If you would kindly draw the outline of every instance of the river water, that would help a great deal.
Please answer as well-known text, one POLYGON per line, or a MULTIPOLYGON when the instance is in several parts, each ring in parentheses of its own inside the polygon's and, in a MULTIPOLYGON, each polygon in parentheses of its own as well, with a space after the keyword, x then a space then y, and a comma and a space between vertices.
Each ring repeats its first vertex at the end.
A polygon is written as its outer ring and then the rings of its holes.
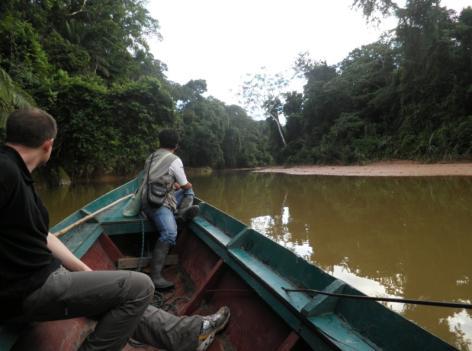
MULTIPOLYGON (((230 172, 191 178, 199 197, 230 214, 337 277, 369 295, 472 303, 472 178, 450 177, 400 178, 301 176, 240 172, 230 172)), ((386 305, 462 350, 472 350, 472 310, 465 310, 390 303, 386 305)), ((117 184, 91 184, 53 189, 40 189, 41 195, 50 210, 53 224, 101 194, 113 189, 117 184)))

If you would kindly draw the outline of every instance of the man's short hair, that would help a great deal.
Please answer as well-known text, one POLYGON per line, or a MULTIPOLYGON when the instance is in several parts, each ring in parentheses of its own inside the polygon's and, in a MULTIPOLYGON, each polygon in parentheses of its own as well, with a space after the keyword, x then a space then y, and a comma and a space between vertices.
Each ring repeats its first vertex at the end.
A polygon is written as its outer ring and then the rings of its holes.
POLYGON ((24 108, 12 112, 7 119, 6 124, 6 142, 8 143, 19 144, 27 147, 36 148, 40 146, 47 140, 55 138, 57 134, 57 125, 55 120, 49 113, 37 108, 24 108))
POLYGON ((162 148, 175 149, 178 145, 179 141, 179 137, 178 133, 174 130, 170 129, 164 129, 158 135, 161 149, 162 148))

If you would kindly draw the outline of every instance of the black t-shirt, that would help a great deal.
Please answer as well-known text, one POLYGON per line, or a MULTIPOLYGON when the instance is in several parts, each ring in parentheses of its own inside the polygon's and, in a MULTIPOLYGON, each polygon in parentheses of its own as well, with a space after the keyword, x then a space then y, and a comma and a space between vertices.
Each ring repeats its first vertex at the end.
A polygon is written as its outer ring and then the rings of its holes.
POLYGON ((47 238, 49 227, 49 216, 47 210, 35 192, 31 175, 20 155, 14 149, 4 145, 0 150, 0 320, 5 320, 21 312, 21 304, 25 297, 42 285, 50 274, 59 266, 59 262, 53 256, 47 245, 47 238))

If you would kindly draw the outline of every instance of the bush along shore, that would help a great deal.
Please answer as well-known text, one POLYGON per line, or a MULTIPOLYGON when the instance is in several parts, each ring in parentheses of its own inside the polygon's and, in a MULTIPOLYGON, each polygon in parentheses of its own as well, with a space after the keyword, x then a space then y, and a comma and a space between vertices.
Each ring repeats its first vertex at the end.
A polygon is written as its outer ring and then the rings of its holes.
MULTIPOLYGON (((160 35, 159 21, 151 16, 140 0, 121 2, 84 2, 84 9, 74 2, 63 0, 27 3, 10 0, 0 2, 0 48, 0 141, 3 141, 5 117, 14 109, 27 106, 39 106, 56 117, 60 128, 54 152, 48 167, 48 178, 63 182, 66 174, 73 180, 94 178, 98 175, 128 175, 142 168, 145 158, 158 147, 157 134, 162 128, 174 128, 180 131, 182 141, 178 153, 187 167, 247 168, 276 164, 352 164, 394 159, 450 162, 472 159, 472 10, 469 6, 458 13, 441 6, 437 1, 407 0, 401 9, 389 1, 354 1, 354 5, 361 8, 369 19, 375 18, 377 10, 393 14, 398 20, 397 27, 377 41, 354 50, 341 62, 331 65, 302 54, 295 62, 295 72, 306 81, 303 92, 287 91, 274 96, 269 94, 259 104, 268 119, 255 121, 241 106, 226 104, 206 94, 206 80, 195 79, 181 85, 166 79, 166 65, 150 53, 147 38, 160 35), (280 123, 282 114, 286 120, 285 126, 280 123)), ((244 94, 248 101, 257 101, 253 88, 262 85, 261 75, 257 75, 244 94)))

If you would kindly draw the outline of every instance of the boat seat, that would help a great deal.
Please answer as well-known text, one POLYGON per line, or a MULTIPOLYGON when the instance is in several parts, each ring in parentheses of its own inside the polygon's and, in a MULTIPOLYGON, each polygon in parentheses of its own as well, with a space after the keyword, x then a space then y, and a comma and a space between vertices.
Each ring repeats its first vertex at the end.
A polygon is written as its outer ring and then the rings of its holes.
POLYGON ((125 201, 101 213, 94 218, 101 224, 105 232, 109 235, 117 235, 131 233, 138 233, 143 231, 147 233, 154 232, 155 230, 151 222, 141 213, 133 217, 127 217, 122 214, 124 208, 128 203, 125 201))

